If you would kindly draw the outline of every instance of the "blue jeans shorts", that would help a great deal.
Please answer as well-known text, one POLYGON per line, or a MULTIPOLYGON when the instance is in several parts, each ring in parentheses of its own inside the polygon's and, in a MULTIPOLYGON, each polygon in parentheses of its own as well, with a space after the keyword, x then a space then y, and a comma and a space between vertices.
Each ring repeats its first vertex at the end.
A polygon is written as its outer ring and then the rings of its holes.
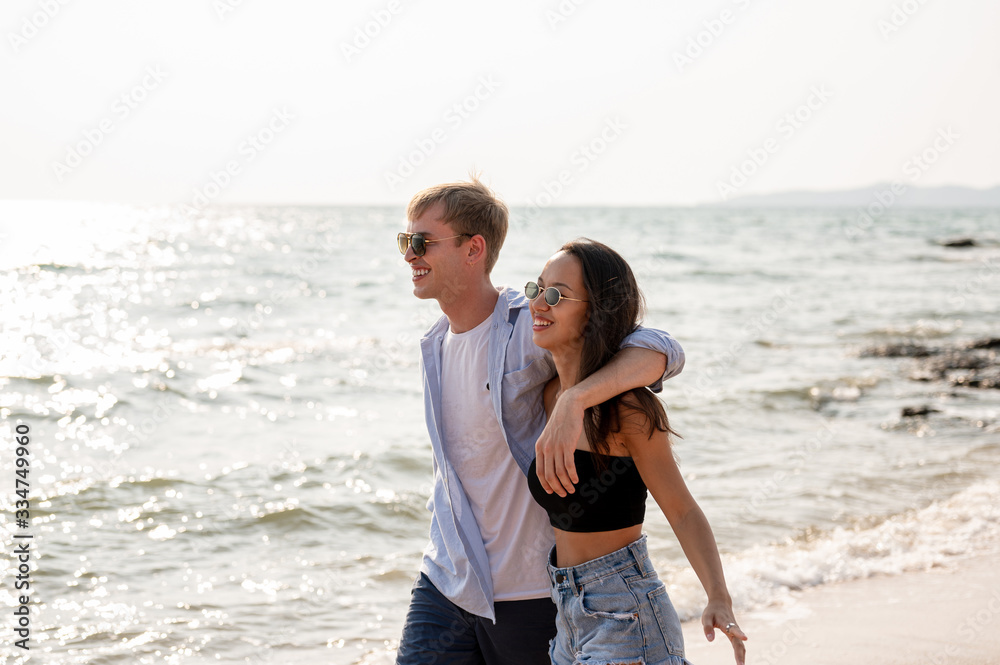
POLYGON ((663 585, 650 563, 644 534, 639 539, 619 550, 576 566, 561 568, 555 567, 555 547, 550 551, 548 569, 551 585, 551 596, 557 608, 557 635, 550 643, 549 654, 553 665, 612 665, 624 663, 691 665, 684 657, 683 636, 679 619, 663 585))

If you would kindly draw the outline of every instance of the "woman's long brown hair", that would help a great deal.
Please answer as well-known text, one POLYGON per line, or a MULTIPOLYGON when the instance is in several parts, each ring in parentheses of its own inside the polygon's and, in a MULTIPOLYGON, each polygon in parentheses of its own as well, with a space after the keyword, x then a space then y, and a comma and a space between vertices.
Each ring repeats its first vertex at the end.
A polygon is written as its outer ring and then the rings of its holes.
MULTIPOLYGON (((562 245, 561 250, 577 258, 582 266, 583 280, 589 302, 589 320, 585 326, 579 380, 584 379, 606 365, 619 350, 624 339, 637 328, 645 311, 645 301, 628 263, 610 247, 587 238, 580 238, 562 245)), ((648 388, 642 387, 617 395, 599 405, 587 409, 584 418, 584 429, 592 450, 605 456, 611 451, 607 439, 611 433, 620 432, 619 405, 624 395, 632 395, 635 406, 646 416, 649 437, 656 430, 679 436, 671 427, 663 405, 648 388)), ((595 464, 601 465, 604 460, 595 457, 595 464)))

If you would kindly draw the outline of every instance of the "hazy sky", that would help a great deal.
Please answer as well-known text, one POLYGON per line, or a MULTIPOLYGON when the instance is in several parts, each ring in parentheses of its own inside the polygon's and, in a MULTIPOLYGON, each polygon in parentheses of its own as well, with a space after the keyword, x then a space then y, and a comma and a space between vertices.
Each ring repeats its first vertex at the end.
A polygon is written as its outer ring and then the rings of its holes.
POLYGON ((923 185, 958 184, 980 187, 1000 184, 1000 6, 995 0, 842 0, 838 2, 746 0, 700 2, 511 0, 492 4, 453 0, 405 0, 353 2, 234 0, 91 0, 7 0, 0 12, 0 129, 0 199, 77 199, 149 203, 262 202, 318 204, 404 204, 422 186, 461 178, 474 166, 512 204, 679 204, 718 201, 722 194, 846 188, 895 179, 923 185))

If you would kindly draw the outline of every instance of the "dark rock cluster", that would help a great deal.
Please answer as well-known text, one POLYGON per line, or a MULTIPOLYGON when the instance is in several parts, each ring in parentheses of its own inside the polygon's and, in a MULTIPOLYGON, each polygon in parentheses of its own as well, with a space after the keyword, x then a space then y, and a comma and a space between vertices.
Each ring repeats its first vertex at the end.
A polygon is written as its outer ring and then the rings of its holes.
POLYGON ((925 416, 931 413, 940 413, 941 411, 926 405, 916 407, 903 407, 901 415, 904 417, 910 417, 925 416))
MULTIPOLYGON (((985 338, 962 344, 935 346, 912 342, 891 343, 871 346, 862 351, 862 357, 912 358, 914 365, 908 377, 914 381, 943 381, 954 387, 963 387, 985 389, 1000 389, 1000 338, 985 338)), ((924 416, 937 410, 926 406, 903 408, 902 417, 924 416)))
POLYGON ((980 246, 973 238, 958 238, 954 239, 946 240, 937 243, 944 247, 951 248, 966 248, 980 246))

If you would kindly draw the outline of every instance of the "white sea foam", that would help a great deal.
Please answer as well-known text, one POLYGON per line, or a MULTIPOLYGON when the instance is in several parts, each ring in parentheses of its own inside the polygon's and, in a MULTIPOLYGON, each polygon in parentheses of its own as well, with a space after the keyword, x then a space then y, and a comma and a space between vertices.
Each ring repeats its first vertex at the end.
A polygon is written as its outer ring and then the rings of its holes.
MULTIPOLYGON (((888 518, 874 526, 839 527, 820 534, 805 534, 781 543, 756 546, 739 554, 723 558, 727 581, 738 612, 782 602, 792 591, 816 585, 955 565, 964 556, 1000 550, 1000 481, 986 480, 972 485, 947 499, 888 518)), ((662 576, 671 584, 670 595, 682 619, 698 617, 704 608, 704 593, 692 570, 686 567, 674 573, 665 569, 662 576)))

